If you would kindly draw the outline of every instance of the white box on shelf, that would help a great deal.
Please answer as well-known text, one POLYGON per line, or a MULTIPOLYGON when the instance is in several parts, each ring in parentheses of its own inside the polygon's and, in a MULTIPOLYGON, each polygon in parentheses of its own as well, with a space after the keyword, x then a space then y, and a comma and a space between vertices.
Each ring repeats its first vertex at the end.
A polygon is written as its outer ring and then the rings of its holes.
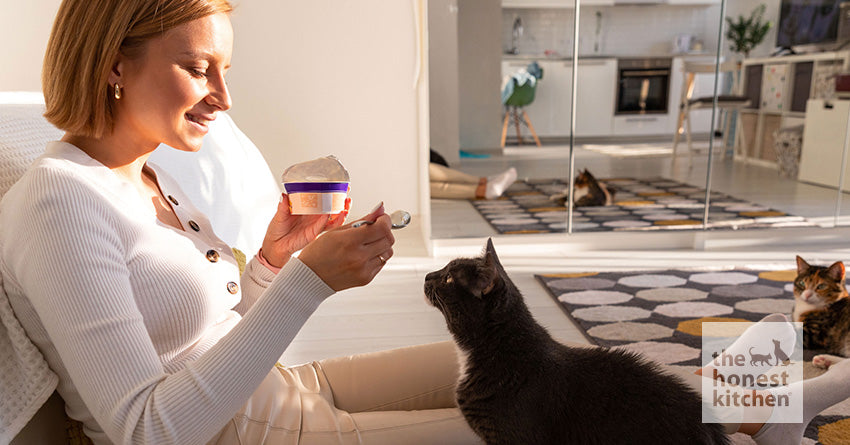
MULTIPOLYGON (((798 180, 831 187, 838 187, 841 170, 841 162, 845 147, 846 131, 848 120, 850 116, 850 100, 832 100, 812 99, 807 102, 807 109, 804 127, 802 149, 800 161, 798 180)), ((842 188, 850 191, 850 153, 845 160, 844 167, 845 175, 842 188)))

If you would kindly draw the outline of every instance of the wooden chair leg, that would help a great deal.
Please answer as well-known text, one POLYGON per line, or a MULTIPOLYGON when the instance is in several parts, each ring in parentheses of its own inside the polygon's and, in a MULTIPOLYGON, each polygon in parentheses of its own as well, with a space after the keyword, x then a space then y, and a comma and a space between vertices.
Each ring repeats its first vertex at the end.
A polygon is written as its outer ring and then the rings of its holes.
POLYGON ((510 116, 510 114, 509 110, 506 110, 503 121, 502 129, 501 134, 501 148, 505 148, 507 130, 510 116))
POLYGON ((522 135, 521 134, 520 119, 516 108, 514 108, 512 112, 515 125, 516 133, 517 133, 518 145, 522 145, 523 143, 522 135))
POLYGON ((688 149, 688 164, 690 170, 693 166, 693 153, 692 138, 691 123, 691 119, 689 115, 685 116, 686 133, 686 138, 688 149))
POLYGON ((677 155, 677 147, 681 139, 681 135, 683 131, 683 123, 685 111, 681 108, 677 118, 677 124, 675 128, 674 137, 672 147, 672 159, 671 163, 675 166, 677 155))
POLYGON ((535 142, 538 147, 541 147, 541 143, 537 135, 531 122, 523 108, 522 113, 523 117, 532 135, 535 142))
POLYGON ((728 150, 729 139, 728 135, 731 130, 731 119, 732 111, 733 110, 729 109, 722 110, 724 118, 723 119, 722 129, 723 135, 722 141, 723 157, 724 160, 729 157, 728 150))
POLYGON ((746 139, 744 134, 743 115, 739 109, 735 118, 735 127, 736 129, 732 144, 733 144, 733 159, 735 155, 744 157, 745 152, 744 144, 746 143, 746 139))

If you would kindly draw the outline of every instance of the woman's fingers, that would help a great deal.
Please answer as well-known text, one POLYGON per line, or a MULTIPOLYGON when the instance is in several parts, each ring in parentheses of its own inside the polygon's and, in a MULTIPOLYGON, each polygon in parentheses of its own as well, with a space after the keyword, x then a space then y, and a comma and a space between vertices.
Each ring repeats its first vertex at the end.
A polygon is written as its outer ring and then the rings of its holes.
POLYGON ((393 254, 392 247, 395 241, 391 231, 389 216, 382 214, 371 224, 355 228, 345 226, 328 232, 304 248, 299 258, 332 288, 336 291, 369 283, 393 254))

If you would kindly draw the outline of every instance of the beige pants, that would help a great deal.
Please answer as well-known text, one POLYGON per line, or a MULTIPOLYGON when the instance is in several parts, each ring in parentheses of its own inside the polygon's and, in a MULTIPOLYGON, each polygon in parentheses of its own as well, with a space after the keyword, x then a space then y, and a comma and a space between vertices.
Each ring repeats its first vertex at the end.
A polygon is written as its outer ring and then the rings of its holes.
POLYGON ((438 343, 320 361, 293 367, 278 367, 269 374, 242 409, 210 443, 218 445, 295 444, 478 444, 482 443, 466 423, 455 402, 455 386, 458 376, 458 362, 454 345, 450 342, 438 343))
POLYGON ((439 164, 429 163, 429 170, 430 192, 432 198, 455 199, 472 199, 476 198, 476 191, 481 178, 479 177, 467 174, 460 171, 449 168, 439 164))
MULTIPOLYGON (((243 408, 209 444, 222 445, 293 444, 309 445, 374 444, 390 445, 423 444, 478 444, 482 443, 469 427, 455 404, 455 386, 458 376, 458 360, 453 342, 437 343, 320 361, 294 367, 279 367, 272 370, 243 408)), ((669 372, 679 377, 697 392, 702 391, 702 378, 687 371, 670 368, 669 372)), ((734 433, 740 424, 740 413, 731 411, 719 416, 726 421, 723 425, 727 433, 734 433)))

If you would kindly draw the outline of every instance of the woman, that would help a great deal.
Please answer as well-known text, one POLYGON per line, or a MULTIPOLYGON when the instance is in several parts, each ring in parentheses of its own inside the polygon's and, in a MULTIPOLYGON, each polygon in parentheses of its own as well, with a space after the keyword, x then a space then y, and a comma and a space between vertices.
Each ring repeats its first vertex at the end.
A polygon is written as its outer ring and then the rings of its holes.
POLYGON ((0 272, 5 290, 20 321, 59 378, 59 389, 70 417, 84 423, 86 434, 97 444, 120 443, 183 444, 478 443, 452 402, 458 371, 452 344, 443 343, 313 363, 293 368, 275 367, 276 360, 319 303, 336 291, 369 283, 393 253, 389 219, 380 206, 364 218, 376 223, 359 227, 343 225, 344 216, 291 216, 284 194, 260 249, 241 276, 230 249, 213 234, 207 219, 193 208, 174 181, 145 161, 160 142, 185 151, 198 151, 210 120, 231 106, 224 75, 229 65, 233 39, 226 0, 65 0, 60 7, 45 58, 43 83, 48 119, 65 132, 6 195, 0 206, 0 272))
POLYGON ((517 175, 516 169, 512 167, 500 173, 486 177, 478 177, 432 162, 429 166, 429 177, 431 197, 446 199, 495 199, 501 196, 508 187, 515 182, 517 175))
POLYGON ((276 361, 314 309, 333 292, 369 283, 393 254, 389 218, 380 206, 364 218, 376 223, 355 228, 342 224, 348 210, 337 216, 292 216, 284 194, 260 249, 240 276, 234 255, 171 179, 146 160, 161 142, 182 151, 199 151, 210 121, 232 105, 224 76, 230 64, 233 37, 227 0, 66 0, 60 7, 45 56, 43 83, 48 121, 67 132, 61 141, 54 142, 4 198, 0 212, 0 272, 15 313, 60 380, 58 388, 70 417, 81 421, 94 443, 204 444, 408 442, 470 443, 476 440, 452 402, 457 363, 451 344, 439 344, 286 368, 275 368, 276 361))

